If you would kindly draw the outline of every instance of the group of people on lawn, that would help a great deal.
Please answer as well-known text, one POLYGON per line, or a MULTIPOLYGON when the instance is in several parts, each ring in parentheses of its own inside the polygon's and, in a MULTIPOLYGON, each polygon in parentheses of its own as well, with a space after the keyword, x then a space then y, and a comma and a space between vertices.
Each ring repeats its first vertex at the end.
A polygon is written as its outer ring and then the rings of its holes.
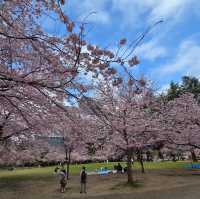
MULTIPOLYGON (((64 165, 63 164, 61 168, 57 167, 56 167, 54 171, 56 172, 54 173, 58 173, 60 177, 60 192, 63 193, 65 192, 67 183, 67 173, 65 167, 64 169, 64 165)), ((81 172, 80 173, 80 193, 86 193, 86 189, 87 177, 86 169, 83 165, 81 172)))
POLYGON ((126 173, 127 171, 127 167, 124 167, 124 169, 120 163, 116 164, 118 165, 114 165, 114 170, 116 170, 118 174, 119 173, 126 173))
MULTIPOLYGON (((59 174, 60 178, 60 192, 63 193, 65 192, 67 183, 67 173, 65 167, 64 169, 64 165, 61 165, 61 168, 57 167, 55 168, 54 172, 58 174, 59 174)), ((86 193, 87 174, 86 169, 83 165, 81 172, 80 173, 80 193, 86 193)), ((120 163, 117 163, 119 164, 114 166, 114 170, 118 171, 117 172, 117 173, 121 173, 125 172, 126 168, 127 167, 123 168, 120 163)))

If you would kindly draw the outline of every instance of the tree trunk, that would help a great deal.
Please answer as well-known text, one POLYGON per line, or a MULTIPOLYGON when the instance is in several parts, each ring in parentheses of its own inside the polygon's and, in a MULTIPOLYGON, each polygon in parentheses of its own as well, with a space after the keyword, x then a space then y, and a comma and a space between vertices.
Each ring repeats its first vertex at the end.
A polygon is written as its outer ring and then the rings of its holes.
POLYGON ((148 162, 153 161, 152 155, 153 154, 149 151, 146 152, 147 160, 148 162))
POLYGON ((69 180, 69 173, 70 169, 71 157, 71 151, 69 149, 68 153, 68 157, 67 166, 67 180, 69 180))
POLYGON ((65 159, 67 163, 67 180, 69 180, 69 170, 70 160, 71 162, 70 157, 71 155, 69 149, 66 149, 65 152, 65 156, 66 154, 65 159))
POLYGON ((3 135, 3 127, 4 126, 0 125, 0 139, 2 139, 3 135))
POLYGON ((128 183, 133 183, 133 179, 132 166, 131 157, 132 159, 132 153, 129 149, 127 155, 127 171, 128 183))
POLYGON ((139 161, 141 165, 141 172, 144 173, 145 173, 143 161, 143 157, 142 152, 139 152, 139 161))
POLYGON ((194 162, 198 162, 196 155, 194 151, 195 150, 191 150, 191 155, 193 163, 194 162))
POLYGON ((158 154, 159 160, 160 158, 163 162, 164 161, 164 157, 162 152, 159 150, 158 149, 158 154))
POLYGON ((70 165, 71 161, 71 153, 70 149, 66 149, 66 156, 67 170, 67 177, 66 175, 67 179, 68 181, 69 179, 70 165))
POLYGON ((174 162, 176 162, 176 155, 175 154, 171 154, 172 160, 174 162))

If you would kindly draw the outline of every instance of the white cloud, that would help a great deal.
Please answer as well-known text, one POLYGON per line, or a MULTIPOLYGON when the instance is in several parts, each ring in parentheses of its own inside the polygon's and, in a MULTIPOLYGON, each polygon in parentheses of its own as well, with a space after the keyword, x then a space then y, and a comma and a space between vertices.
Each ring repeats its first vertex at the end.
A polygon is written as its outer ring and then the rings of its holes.
MULTIPOLYGON (((158 61, 166 62, 157 69, 154 68, 151 76, 153 80, 158 79, 163 81, 164 78, 171 79, 178 77, 173 75, 191 75, 200 76, 200 61, 199 57, 200 53, 200 44, 191 38, 183 41, 179 46, 177 43, 181 39, 173 40, 176 36, 183 38, 185 34, 181 34, 186 30, 178 30, 179 27, 183 28, 184 21, 188 22, 188 18, 191 22, 191 17, 199 16, 200 1, 196 0, 92 0, 72 0, 67 3, 72 5, 73 9, 68 9, 73 11, 76 15, 83 19, 87 15, 92 12, 97 12, 93 15, 90 15, 87 21, 110 25, 111 34, 115 31, 120 30, 121 33, 128 36, 127 37, 130 41, 135 38, 135 32, 140 32, 150 25, 163 18, 164 22, 161 26, 156 27, 156 30, 152 31, 153 35, 148 35, 147 39, 153 37, 154 39, 138 46, 135 52, 138 56, 149 61, 155 61, 159 58, 166 58, 158 61), (115 28, 113 24, 116 24, 115 28)), ((164 90, 166 85, 159 90, 164 90)), ((135 68, 139 70, 141 69, 135 68)))
MULTIPOLYGON (((199 14, 197 11, 193 12, 188 12, 192 10, 197 10, 200 6, 200 1, 194 0, 93 0, 95 1, 89 0, 72 0, 67 3, 72 9, 75 14, 81 18, 83 18, 92 12, 96 12, 96 14, 89 17, 88 20, 93 22, 107 24, 116 20, 120 19, 119 26, 131 28, 134 28, 141 24, 144 25, 144 21, 151 24, 158 20, 163 19, 166 21, 170 21, 170 23, 175 23, 180 20, 184 20, 185 17, 190 14, 199 14)), ((66 8, 66 12, 71 9, 66 8)))
POLYGON ((141 24, 141 20, 145 21, 151 24, 156 21, 163 19, 166 21, 171 20, 172 24, 173 23, 178 20, 183 19, 185 15, 190 13, 187 11, 191 8, 195 8, 197 3, 198 4, 200 5, 200 1, 190 0, 112 0, 112 10, 115 11, 119 12, 122 16, 121 20, 123 25, 128 25, 129 27, 134 26, 132 27, 139 25, 137 24, 141 24))
POLYGON ((110 14, 106 8, 107 2, 110 0, 97 0, 93 1, 89 0, 81 0, 83 1, 77 0, 73 0, 68 3, 73 9, 71 10, 75 11, 77 16, 82 20, 86 17, 87 17, 86 21, 89 22, 94 22, 98 23, 107 24, 110 22, 110 14), (92 13, 94 14, 91 14, 92 13))
POLYGON ((152 6, 152 9, 150 15, 150 19, 153 20, 153 21, 159 19, 157 18, 162 18, 167 20, 170 19, 176 20, 181 18, 185 13, 185 11, 187 11, 192 4, 193 6, 192 1, 194 0, 187 1, 189 0, 163 0, 159 1, 155 1, 153 2, 158 2, 152 6))
POLYGON ((165 57, 167 54, 167 49, 163 46, 159 45, 159 42, 156 40, 152 40, 139 46, 137 47, 135 52, 139 57, 143 57, 145 59, 152 61, 156 60, 154 59, 165 57))
POLYGON ((183 41, 179 47, 177 53, 173 59, 168 63, 155 71, 154 70, 154 75, 164 76, 169 75, 167 76, 174 74, 179 73, 182 75, 200 76, 200 61, 199 57, 200 53, 200 43, 194 40, 189 39, 184 41, 183 41))
POLYGON ((108 24, 109 23, 111 19, 110 20, 110 16, 107 12, 100 10, 102 11, 97 11, 93 17, 89 18, 89 21, 95 22, 99 22, 103 24, 108 24))
POLYGON ((158 94, 158 95, 163 93, 167 93, 168 88, 169 90, 170 85, 168 84, 164 84, 161 88, 157 90, 156 94, 158 94))
POLYGON ((158 58, 164 57, 167 55, 167 51, 166 47, 161 45, 161 41, 165 39, 166 35, 170 34, 172 29, 178 22, 183 21, 186 17, 192 13, 188 11, 200 6, 200 1, 192 0, 95 0, 95 2, 90 0, 83 0, 82 3, 79 2, 83 13, 88 13, 92 11, 97 11, 96 17, 95 15, 90 17, 90 20, 94 22, 107 24, 118 21, 118 25, 117 29, 126 30, 130 32, 136 28, 141 27, 143 28, 148 26, 149 23, 151 25, 160 19, 164 19, 164 23, 161 27, 154 31, 156 39, 143 44, 137 48, 136 53, 137 54, 148 60, 153 61, 158 58))

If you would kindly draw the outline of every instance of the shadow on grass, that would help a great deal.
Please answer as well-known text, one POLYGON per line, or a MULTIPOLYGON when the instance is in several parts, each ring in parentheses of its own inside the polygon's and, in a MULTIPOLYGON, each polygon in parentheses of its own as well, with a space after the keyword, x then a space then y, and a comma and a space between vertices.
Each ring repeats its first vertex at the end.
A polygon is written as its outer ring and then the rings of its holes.
POLYGON ((133 183, 123 182, 119 183, 110 188, 110 190, 117 190, 127 188, 139 188, 143 186, 143 182, 139 180, 136 180, 132 182, 133 183))

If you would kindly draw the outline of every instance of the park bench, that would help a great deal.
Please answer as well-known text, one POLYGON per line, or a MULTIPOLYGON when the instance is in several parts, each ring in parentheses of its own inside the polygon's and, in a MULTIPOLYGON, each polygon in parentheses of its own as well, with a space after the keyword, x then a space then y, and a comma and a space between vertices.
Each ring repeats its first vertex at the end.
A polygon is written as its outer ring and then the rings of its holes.
POLYGON ((191 163, 191 164, 186 166, 187 169, 200 169, 200 164, 196 163, 196 164, 191 163))
POLYGON ((192 164, 191 167, 193 169, 200 169, 200 164, 192 164))

